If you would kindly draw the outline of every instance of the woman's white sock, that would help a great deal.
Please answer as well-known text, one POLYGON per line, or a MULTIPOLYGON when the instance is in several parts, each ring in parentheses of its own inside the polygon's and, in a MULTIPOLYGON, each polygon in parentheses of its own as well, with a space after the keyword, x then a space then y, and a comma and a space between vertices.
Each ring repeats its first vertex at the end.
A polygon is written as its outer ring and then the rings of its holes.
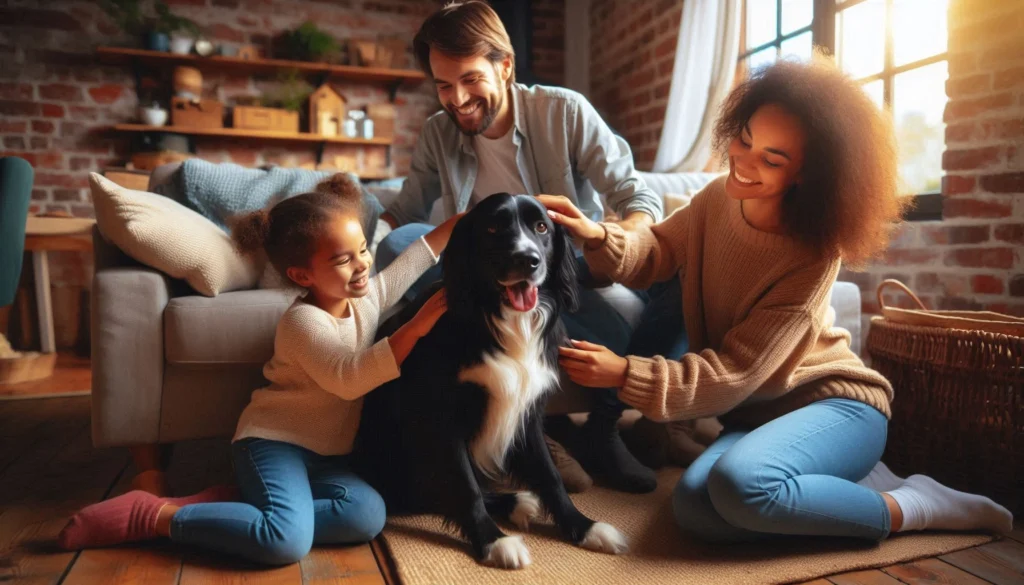
POLYGON ((982 530, 1000 533, 1010 533, 1013 528, 1013 516, 1008 510, 985 496, 965 493, 951 489, 924 475, 912 475, 905 480, 902 486, 887 492, 898 504, 903 514, 903 523, 899 532, 918 530, 982 530))
POLYGON ((857 482, 860 485, 874 490, 880 492, 886 492, 894 490, 901 486, 905 480, 892 472, 883 462, 879 461, 872 469, 867 476, 857 482))

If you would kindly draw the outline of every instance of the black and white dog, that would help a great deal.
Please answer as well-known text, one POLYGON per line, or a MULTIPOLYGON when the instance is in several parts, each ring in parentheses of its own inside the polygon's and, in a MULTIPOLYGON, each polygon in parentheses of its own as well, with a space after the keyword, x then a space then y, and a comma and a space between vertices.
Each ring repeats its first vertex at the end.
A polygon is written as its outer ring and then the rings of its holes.
MULTIPOLYGON (((613 526, 593 521, 578 511, 568 496, 545 443, 542 425, 547 394, 559 390, 557 351, 567 340, 559 315, 562 310, 575 311, 578 305, 576 262, 568 235, 551 221, 544 208, 534 197, 501 193, 484 199, 456 225, 442 262, 448 310, 402 364, 402 377, 366 395, 358 447, 368 480, 381 491, 391 513, 439 513, 467 538, 479 562, 503 568, 520 568, 530 564, 530 555, 520 537, 503 534, 493 518, 508 520, 525 529, 546 510, 566 539, 585 548, 617 555, 628 550, 625 538, 613 526), (534 492, 494 493, 480 486, 505 476, 534 492)), ((381 337, 411 317, 436 287, 381 329, 381 337)))

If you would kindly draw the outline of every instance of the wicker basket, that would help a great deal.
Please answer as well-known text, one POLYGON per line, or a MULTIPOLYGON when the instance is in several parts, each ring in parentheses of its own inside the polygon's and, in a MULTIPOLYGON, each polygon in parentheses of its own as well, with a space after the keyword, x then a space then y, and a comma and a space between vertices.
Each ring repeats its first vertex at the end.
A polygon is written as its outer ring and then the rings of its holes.
POLYGON ((925 473, 957 489, 987 495, 1016 513, 1024 512, 1024 320, 991 312, 929 311, 904 284, 888 279, 877 288, 882 316, 872 318, 866 347, 874 368, 891 381, 895 392, 885 460, 898 474, 925 473), (892 287, 900 288, 916 301, 919 311, 884 306, 882 291, 892 287))

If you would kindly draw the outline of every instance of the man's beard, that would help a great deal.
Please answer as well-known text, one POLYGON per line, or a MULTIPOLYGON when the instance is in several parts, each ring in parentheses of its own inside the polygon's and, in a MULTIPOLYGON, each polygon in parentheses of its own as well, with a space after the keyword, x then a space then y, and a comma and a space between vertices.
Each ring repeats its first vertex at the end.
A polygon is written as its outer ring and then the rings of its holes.
POLYGON ((500 94, 497 103, 491 108, 487 99, 481 99, 481 108, 484 112, 483 116, 476 127, 468 130, 461 125, 452 105, 450 104, 445 110, 449 116, 462 133, 467 136, 474 136, 485 132, 493 122, 503 103, 504 95, 500 94))

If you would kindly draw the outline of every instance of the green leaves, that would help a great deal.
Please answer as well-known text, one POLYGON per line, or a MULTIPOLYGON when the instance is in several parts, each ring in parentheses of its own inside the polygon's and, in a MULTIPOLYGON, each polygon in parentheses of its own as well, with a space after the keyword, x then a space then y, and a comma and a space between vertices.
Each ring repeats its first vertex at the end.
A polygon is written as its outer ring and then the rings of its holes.
POLYGON ((154 0, 153 5, 153 14, 144 13, 143 8, 144 4, 143 0, 101 0, 101 5, 104 11, 125 31, 132 34, 141 34, 147 32, 171 33, 181 31, 193 37, 199 36, 199 26, 190 19, 173 14, 165 3, 161 0, 154 0))
POLYGON ((325 62, 337 62, 341 55, 341 47, 339 43, 333 36, 317 27, 313 22, 308 21, 287 35, 288 49, 291 57, 298 60, 325 62))

